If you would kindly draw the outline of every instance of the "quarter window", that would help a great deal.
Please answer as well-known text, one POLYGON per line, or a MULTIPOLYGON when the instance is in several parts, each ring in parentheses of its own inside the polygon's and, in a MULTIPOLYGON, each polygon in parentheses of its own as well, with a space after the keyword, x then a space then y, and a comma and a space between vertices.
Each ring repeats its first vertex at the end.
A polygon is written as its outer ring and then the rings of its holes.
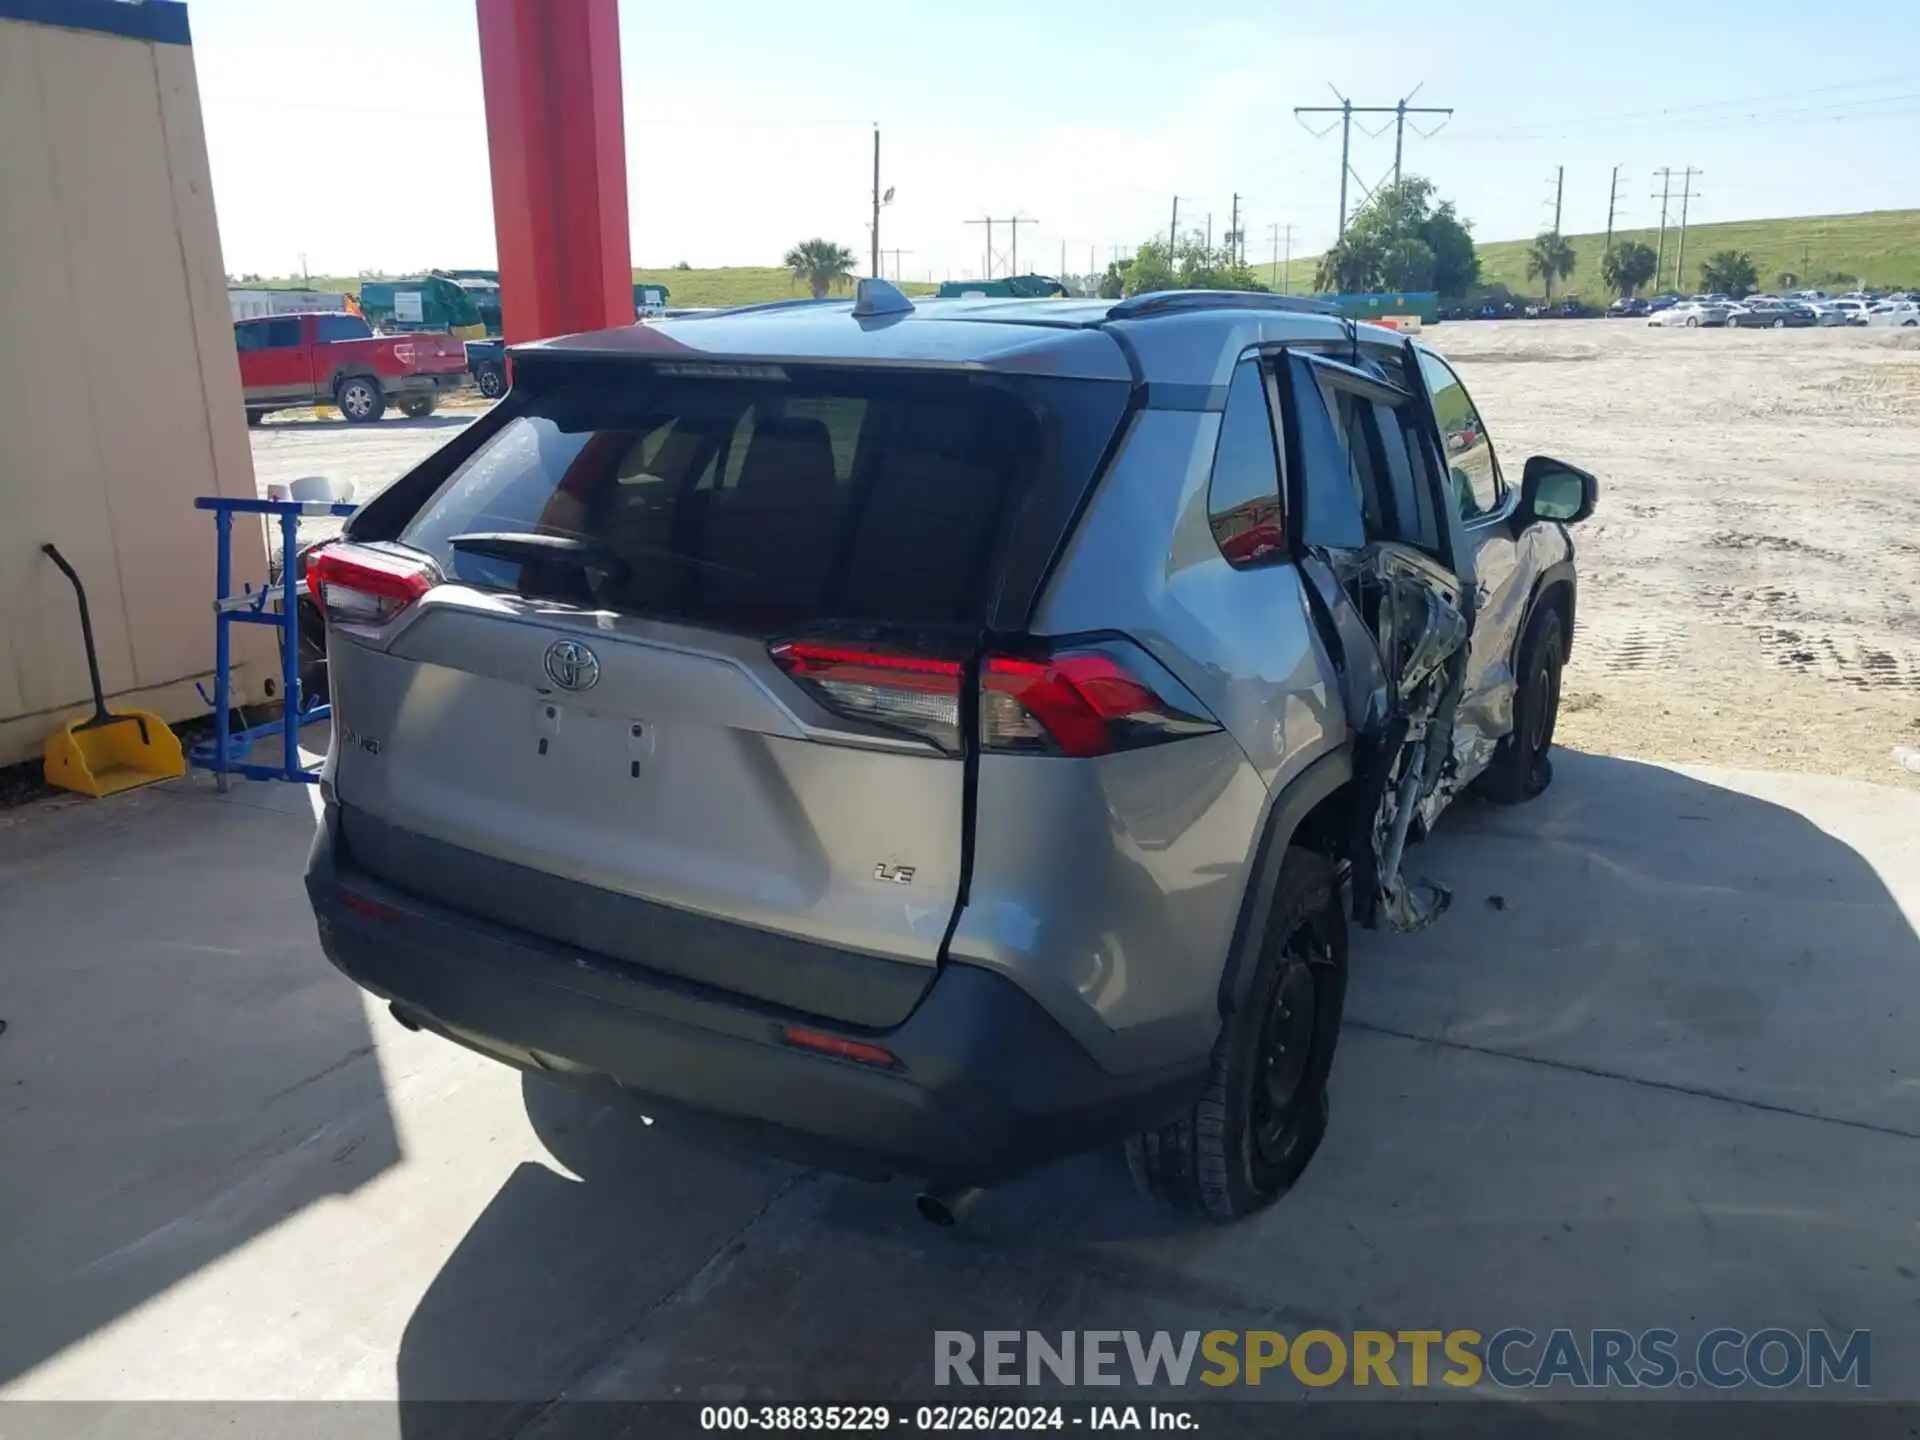
POLYGON ((1246 359, 1237 366, 1227 396, 1209 488, 1209 514, 1212 531, 1223 556, 1236 567, 1248 566, 1285 551, 1277 458, 1264 381, 1258 360, 1246 359))

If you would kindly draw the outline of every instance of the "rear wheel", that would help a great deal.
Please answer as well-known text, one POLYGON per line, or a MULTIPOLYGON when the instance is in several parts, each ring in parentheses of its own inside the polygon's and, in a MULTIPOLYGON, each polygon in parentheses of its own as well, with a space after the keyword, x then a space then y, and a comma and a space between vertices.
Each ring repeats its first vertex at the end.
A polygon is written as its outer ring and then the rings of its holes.
POLYGON ((1772 323, 1772 328, 1785 328, 1786 322, 1784 318, 1776 317, 1772 323))
POLYGON ((1552 781, 1550 753, 1557 717, 1565 650, 1564 623, 1558 609, 1546 604, 1536 611, 1522 640, 1512 732, 1502 741, 1481 781, 1481 792, 1498 804, 1517 804, 1540 795, 1552 781))
POLYGON ((370 377, 355 376, 343 380, 336 389, 336 404, 345 418, 351 423, 371 423, 380 419, 386 408, 386 398, 378 382, 370 377))
POLYGON ((1697 328, 1700 322, 1697 316, 1687 316, 1684 322, 1686 328, 1697 328))
POLYGON ((1126 1142, 1129 1167, 1144 1193, 1218 1223, 1242 1219, 1275 1202, 1305 1171, 1324 1135, 1328 1116, 1327 1083, 1339 1035, 1347 971, 1347 931, 1331 861, 1308 850, 1290 848, 1282 861, 1266 948, 1244 1002, 1226 1018, 1212 1056, 1210 1076, 1203 1097, 1181 1118, 1126 1142))
POLYGON ((506 386, 504 371, 499 367, 488 365, 480 368, 476 375, 476 384, 480 394, 487 399, 496 399, 505 392, 506 386))
POLYGON ((437 407, 437 396, 430 394, 420 395, 406 395, 397 400, 398 408, 405 417, 419 419, 431 414, 437 407))

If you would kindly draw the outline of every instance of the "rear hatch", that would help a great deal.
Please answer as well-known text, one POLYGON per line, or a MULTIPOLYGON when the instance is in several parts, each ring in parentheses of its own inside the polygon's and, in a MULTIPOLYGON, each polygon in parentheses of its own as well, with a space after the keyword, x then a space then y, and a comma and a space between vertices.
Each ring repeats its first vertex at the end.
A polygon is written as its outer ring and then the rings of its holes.
POLYGON ((965 887, 971 670, 989 630, 1023 615, 1128 403, 1125 383, 959 373, 553 360, 524 364, 508 413, 449 475, 402 481, 392 502, 369 507, 311 573, 329 614, 336 728, 331 777, 348 848, 360 866, 426 898, 669 974, 848 1023, 886 1027, 904 1018, 929 982, 965 887))

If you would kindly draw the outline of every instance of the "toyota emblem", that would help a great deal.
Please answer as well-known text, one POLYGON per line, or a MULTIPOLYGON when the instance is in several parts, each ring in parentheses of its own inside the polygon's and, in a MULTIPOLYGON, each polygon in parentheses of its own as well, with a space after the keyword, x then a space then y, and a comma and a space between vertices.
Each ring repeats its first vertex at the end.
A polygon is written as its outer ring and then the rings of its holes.
POLYGON ((563 639, 552 643, 546 650, 543 664, 546 675, 561 689, 578 692, 590 689, 597 683, 600 673, 599 659, 588 646, 575 640, 563 639))

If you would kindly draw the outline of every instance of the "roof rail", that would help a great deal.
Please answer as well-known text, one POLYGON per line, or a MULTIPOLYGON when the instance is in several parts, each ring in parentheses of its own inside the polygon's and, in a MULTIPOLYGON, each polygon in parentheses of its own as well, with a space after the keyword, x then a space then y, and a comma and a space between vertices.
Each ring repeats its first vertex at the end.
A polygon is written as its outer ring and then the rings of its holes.
POLYGON ((732 306, 716 307, 693 314, 671 317, 677 320, 686 320, 776 311, 845 303, 844 298, 824 297, 817 299, 809 297, 758 302, 732 306))
POLYGON ((1279 311, 1337 316, 1340 312, 1330 303, 1305 297, 1245 291, 1199 290, 1153 292, 1136 295, 1120 301, 1109 309, 1107 318, 1116 320, 1142 318, 1170 314, 1229 309, 1279 311))

